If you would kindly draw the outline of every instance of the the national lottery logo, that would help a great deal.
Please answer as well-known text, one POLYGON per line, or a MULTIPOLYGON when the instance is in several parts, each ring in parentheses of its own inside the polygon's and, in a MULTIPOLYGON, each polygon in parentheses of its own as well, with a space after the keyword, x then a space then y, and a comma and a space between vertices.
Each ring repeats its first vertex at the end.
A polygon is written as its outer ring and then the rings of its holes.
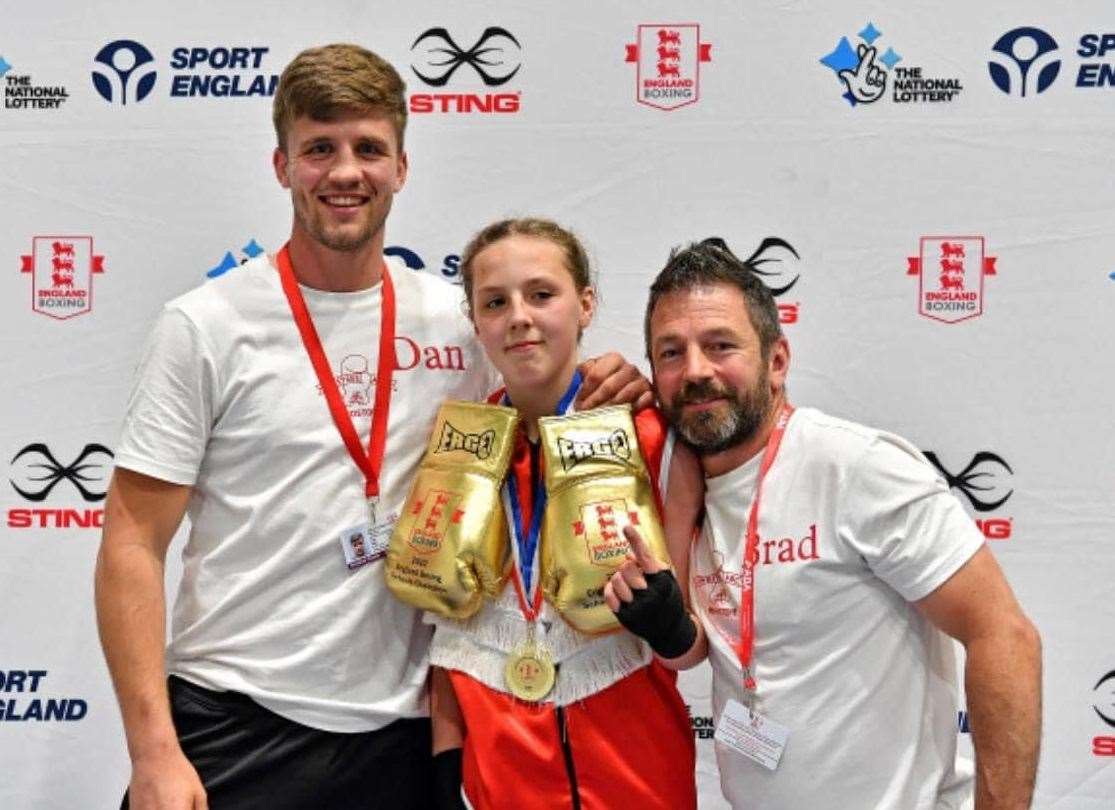
POLYGON ((491 455, 495 445, 496 434, 494 428, 478 433, 468 433, 460 430, 447 421, 443 425, 434 454, 461 451, 472 455, 481 460, 487 460, 491 455))
POLYGON ((711 61, 711 44, 701 40, 699 23, 678 24, 646 24, 637 26, 635 42, 626 45, 625 62, 636 64, 636 102, 662 110, 671 111, 697 102, 700 97, 700 65, 711 61))
POLYGON ((572 527, 575 536, 585 542, 589 560, 591 564, 607 568, 614 568, 624 559, 631 548, 622 533, 623 527, 627 525, 639 526, 638 513, 628 509, 626 499, 612 499, 610 500, 582 504, 580 511, 580 520, 573 522, 572 527))
POLYGON ((418 79, 439 92, 411 93, 409 100, 410 113, 489 113, 502 114, 517 113, 521 107, 521 92, 506 87, 518 74, 522 66, 521 44, 511 31, 501 26, 488 26, 470 47, 462 47, 446 27, 434 27, 421 32, 411 46, 412 58, 411 70, 418 79), (484 88, 500 88, 495 92, 448 92, 440 90, 451 84, 465 88, 470 82, 484 88))
POLYGON ((933 451, 922 451, 925 456, 944 478, 948 487, 963 496, 978 515, 975 519, 977 526, 988 540, 1005 540, 1011 537, 1013 530, 1013 518, 993 514, 1007 503, 1015 491, 1008 485, 1014 471, 1002 456, 987 450, 980 450, 974 454, 965 467, 953 473, 933 451))
POLYGON ((426 491, 415 501, 410 513, 415 522, 408 543, 419 554, 432 554, 439 549, 446 532, 454 525, 459 525, 465 515, 464 510, 459 508, 462 498, 461 494, 445 490, 431 489, 426 491))
POLYGON ((95 255, 92 236, 35 236, 32 241, 32 253, 22 256, 21 272, 32 275, 32 310, 56 319, 65 320, 91 311, 93 299, 93 276, 104 272, 103 255, 95 255))
POLYGON ((39 110, 48 110, 57 109, 70 99, 67 87, 57 84, 45 84, 33 82, 30 74, 13 72, 13 66, 0 55, 0 77, 4 84, 4 109, 39 110))
POLYGON ((996 257, 986 255, 984 236, 933 236, 920 238, 920 255, 908 258, 907 275, 918 277, 918 312, 925 317, 945 323, 956 323, 977 317, 984 312, 984 281, 986 277, 996 275, 996 257))
POLYGON ((219 263, 206 271, 206 276, 211 279, 220 277, 229 271, 240 266, 264 253, 265 249, 259 245, 254 237, 249 242, 239 249, 240 257, 235 256, 232 250, 226 251, 219 263))
POLYGON ((581 463, 590 460, 615 460, 624 462, 629 461, 632 455, 631 439, 623 429, 617 429, 606 435, 586 435, 570 434, 575 437, 558 436, 557 445, 564 472, 581 463))
POLYGON ((855 43, 846 36, 842 36, 833 49, 819 59, 820 63, 832 71, 842 92, 841 96, 853 107, 864 104, 871 104, 888 97, 887 92, 890 87, 890 100, 895 103, 932 103, 951 102, 959 96, 963 88, 959 77, 937 75, 918 65, 902 64, 903 56, 883 40, 883 33, 871 21, 855 34, 855 43))

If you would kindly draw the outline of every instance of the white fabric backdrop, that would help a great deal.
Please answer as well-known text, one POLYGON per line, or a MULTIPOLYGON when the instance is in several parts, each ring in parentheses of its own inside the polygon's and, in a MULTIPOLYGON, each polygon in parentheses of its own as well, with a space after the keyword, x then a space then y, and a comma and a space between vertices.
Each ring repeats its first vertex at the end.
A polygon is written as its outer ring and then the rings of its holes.
MULTIPOLYGON (((1033 0, 978 5, 951 0, 900 4, 795 2, 328 3, 274 8, 240 2, 196 5, 95 0, 85 4, 8 4, 0 46, 3 231, 2 368, 0 447, 10 460, 0 541, 0 807, 49 809, 114 807, 129 773, 121 726, 96 636, 90 580, 99 534, 95 527, 132 370, 159 304, 260 249, 276 250, 289 232, 290 205, 272 176, 269 96, 171 95, 191 81, 259 90, 303 47, 337 40, 358 41, 394 62, 415 94, 453 94, 449 99, 417 99, 407 135, 412 174, 391 218, 387 243, 413 251, 428 272, 455 275, 457 253, 472 232, 496 217, 527 213, 555 217, 580 231, 598 266, 603 305, 585 347, 640 358, 644 290, 673 245, 716 233, 744 256, 769 235, 786 239, 800 256, 774 250, 769 284, 794 287, 781 296, 794 357, 790 383, 794 401, 899 432, 936 456, 964 494, 1004 504, 972 515, 1008 538, 991 543, 1045 644, 1045 726, 1036 807, 1095 810, 1115 802, 1115 721, 1115 678, 1098 684, 1114 668, 1115 460, 1110 424, 1115 266, 1112 53, 1098 53, 1115 24, 1110 2, 1083 0, 1057 8, 1033 0), (919 278, 906 273, 923 237, 982 237, 998 272, 982 279, 982 314, 954 324, 918 314, 919 278), (518 70, 504 85, 490 86, 464 63, 443 87, 428 86, 412 71, 441 75, 412 43, 429 28, 444 27, 465 51, 492 25, 506 30, 489 41, 504 50, 492 77, 518 70), (835 72, 820 62, 843 38, 895 56, 882 99, 852 107, 835 72), (995 86, 988 65, 1000 36, 1029 25, 1053 38, 1057 50, 1035 56, 1024 97, 1016 63, 1009 95, 995 86), (624 61, 641 27, 678 34, 662 70, 683 89, 656 107, 638 103, 637 79, 659 74, 655 55, 624 61), (895 102, 895 82, 918 78, 952 80, 946 102, 895 102), (118 39, 142 44, 152 61, 133 66, 135 47, 116 55, 115 70, 93 60, 118 39), (206 48, 214 58, 191 70, 174 66, 178 48, 206 48), (78 302, 66 310, 37 305, 32 286, 48 299, 78 302), (94 86, 94 70, 106 75, 112 102, 94 86), (126 103, 121 103, 118 71, 129 70, 126 103), (234 70, 222 49, 243 48, 234 70), (1041 93, 1039 86, 1058 60, 1058 75, 1041 93), (511 112, 456 112, 463 104, 511 112)), ((700 740, 702 807, 721 807, 709 740, 700 740)), ((698 732, 707 728, 707 671, 684 677, 698 732)), ((1014 59, 1029 59, 1043 37, 1017 39, 1014 59)), ((964 289, 980 289, 979 264, 968 253, 964 289)), ((927 255, 924 286, 938 290, 937 253, 927 255)))

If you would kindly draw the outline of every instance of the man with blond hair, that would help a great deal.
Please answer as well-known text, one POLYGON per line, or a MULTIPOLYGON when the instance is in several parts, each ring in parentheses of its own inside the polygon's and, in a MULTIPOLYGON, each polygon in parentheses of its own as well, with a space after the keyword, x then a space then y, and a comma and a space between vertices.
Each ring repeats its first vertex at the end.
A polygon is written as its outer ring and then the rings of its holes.
MULTIPOLYGON (((96 576, 96 601, 101 638, 122 711, 132 769, 126 804, 137 810, 219 808, 425 808, 433 780, 426 692, 428 632, 414 610, 389 596, 379 562, 427 440, 437 404, 446 399, 479 399, 496 385, 461 311, 458 288, 384 260, 384 224, 409 170, 403 142, 407 114, 404 83, 387 61, 356 45, 331 45, 301 52, 283 72, 274 101, 274 173, 293 201, 291 241, 274 257, 264 256, 165 305, 141 361, 117 452, 96 576), (185 513, 191 525, 169 642, 165 645, 164 564, 168 545, 185 513), (371 403, 342 396, 346 363, 358 355, 375 371, 371 403), (395 359, 396 340, 422 348, 424 362, 402 366, 395 359), (364 555, 356 561, 348 543, 356 532, 363 536, 364 555)), ((586 407, 613 396, 630 400, 646 385, 631 367, 612 357, 590 369, 586 407)))

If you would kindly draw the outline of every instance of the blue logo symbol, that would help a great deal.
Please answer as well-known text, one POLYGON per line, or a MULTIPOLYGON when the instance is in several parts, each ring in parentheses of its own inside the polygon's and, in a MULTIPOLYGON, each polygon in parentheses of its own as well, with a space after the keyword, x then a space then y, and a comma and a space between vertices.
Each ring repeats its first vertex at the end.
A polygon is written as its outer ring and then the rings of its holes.
POLYGON ((384 249, 384 256, 390 256, 397 257, 401 259, 410 270, 420 271, 425 269, 425 263, 417 253, 407 248, 400 246, 389 246, 384 249))
POLYGON ((970 734, 970 729, 969 712, 962 710, 958 712, 958 732, 964 734, 970 734))
POLYGON ((243 258, 238 261, 231 251, 226 251, 220 263, 206 272, 208 278, 216 278, 254 258, 265 252, 253 237, 250 242, 241 248, 243 258))
POLYGON ((903 58, 889 47, 878 60, 885 66, 885 70, 876 64, 877 50, 875 42, 882 34, 870 21, 857 35, 861 41, 854 49, 846 36, 841 38, 833 51, 818 60, 834 72, 845 88, 843 96, 853 108, 861 103, 871 103, 881 98, 885 92, 888 73, 903 58))
POLYGON ((6 61, 1 55, 0 58, 0 77, 2 77, 12 68, 11 64, 6 61))
POLYGON ((153 69, 145 72, 140 68, 154 61, 154 57, 149 50, 139 43, 131 40, 118 40, 105 45, 95 56, 94 61, 109 68, 111 72, 106 71, 95 65, 91 74, 94 87, 102 98, 111 103, 116 101, 125 106, 130 98, 134 102, 142 101, 149 95, 154 86, 157 74, 153 69), (129 87, 132 77, 138 72, 138 79, 129 87))
MULTIPOLYGON (((402 260, 409 269, 416 271, 422 271, 427 269, 426 263, 418 253, 406 247, 400 246, 389 246, 384 248, 384 255, 396 257, 402 260)), ((454 283, 460 283, 460 255, 450 254, 444 257, 440 267, 435 270, 429 270, 454 283)))
POLYGON ((1056 41, 1045 31, 1032 27, 1020 27, 1007 32, 996 41, 988 67, 991 78, 997 87, 1005 94, 1025 97, 1029 89, 1039 94, 1045 91, 1057 77, 1062 62, 1053 55, 1058 47, 1056 41))

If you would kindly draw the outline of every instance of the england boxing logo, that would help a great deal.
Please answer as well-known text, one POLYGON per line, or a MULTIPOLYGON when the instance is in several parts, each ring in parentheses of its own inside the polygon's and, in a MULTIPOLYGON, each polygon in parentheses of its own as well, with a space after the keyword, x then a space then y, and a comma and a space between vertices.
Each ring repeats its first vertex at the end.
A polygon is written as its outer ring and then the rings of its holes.
POLYGON ((432 488, 415 501, 411 514, 416 518, 414 528, 408 541, 411 548, 419 554, 431 554, 439 550, 445 534, 452 525, 460 524, 465 512, 459 508, 462 496, 456 493, 432 488))
POLYGON ((636 42, 626 45, 626 63, 636 63, 636 102, 662 110, 671 111, 697 102, 700 97, 700 65, 711 61, 711 43, 701 41, 699 24, 646 24, 637 26, 636 42))
POLYGON ((33 240, 32 254, 22 256, 22 272, 32 275, 32 310, 56 319, 64 320, 92 311, 93 275, 104 273, 104 256, 93 253, 93 236, 35 236, 33 240))
POLYGON ((908 258, 907 275, 917 276, 919 281, 918 312, 925 317, 945 323, 957 323, 982 315, 984 310, 984 279, 997 274, 996 257, 986 255, 984 236, 929 236, 920 238, 920 251, 918 256, 908 258))
POLYGON ((625 525, 639 526, 638 512, 628 509, 626 500, 620 498, 582 504, 580 510, 580 519, 572 524, 574 535, 585 542, 589 560, 591 564, 611 569, 616 567, 630 551, 630 546, 621 531, 625 525))

